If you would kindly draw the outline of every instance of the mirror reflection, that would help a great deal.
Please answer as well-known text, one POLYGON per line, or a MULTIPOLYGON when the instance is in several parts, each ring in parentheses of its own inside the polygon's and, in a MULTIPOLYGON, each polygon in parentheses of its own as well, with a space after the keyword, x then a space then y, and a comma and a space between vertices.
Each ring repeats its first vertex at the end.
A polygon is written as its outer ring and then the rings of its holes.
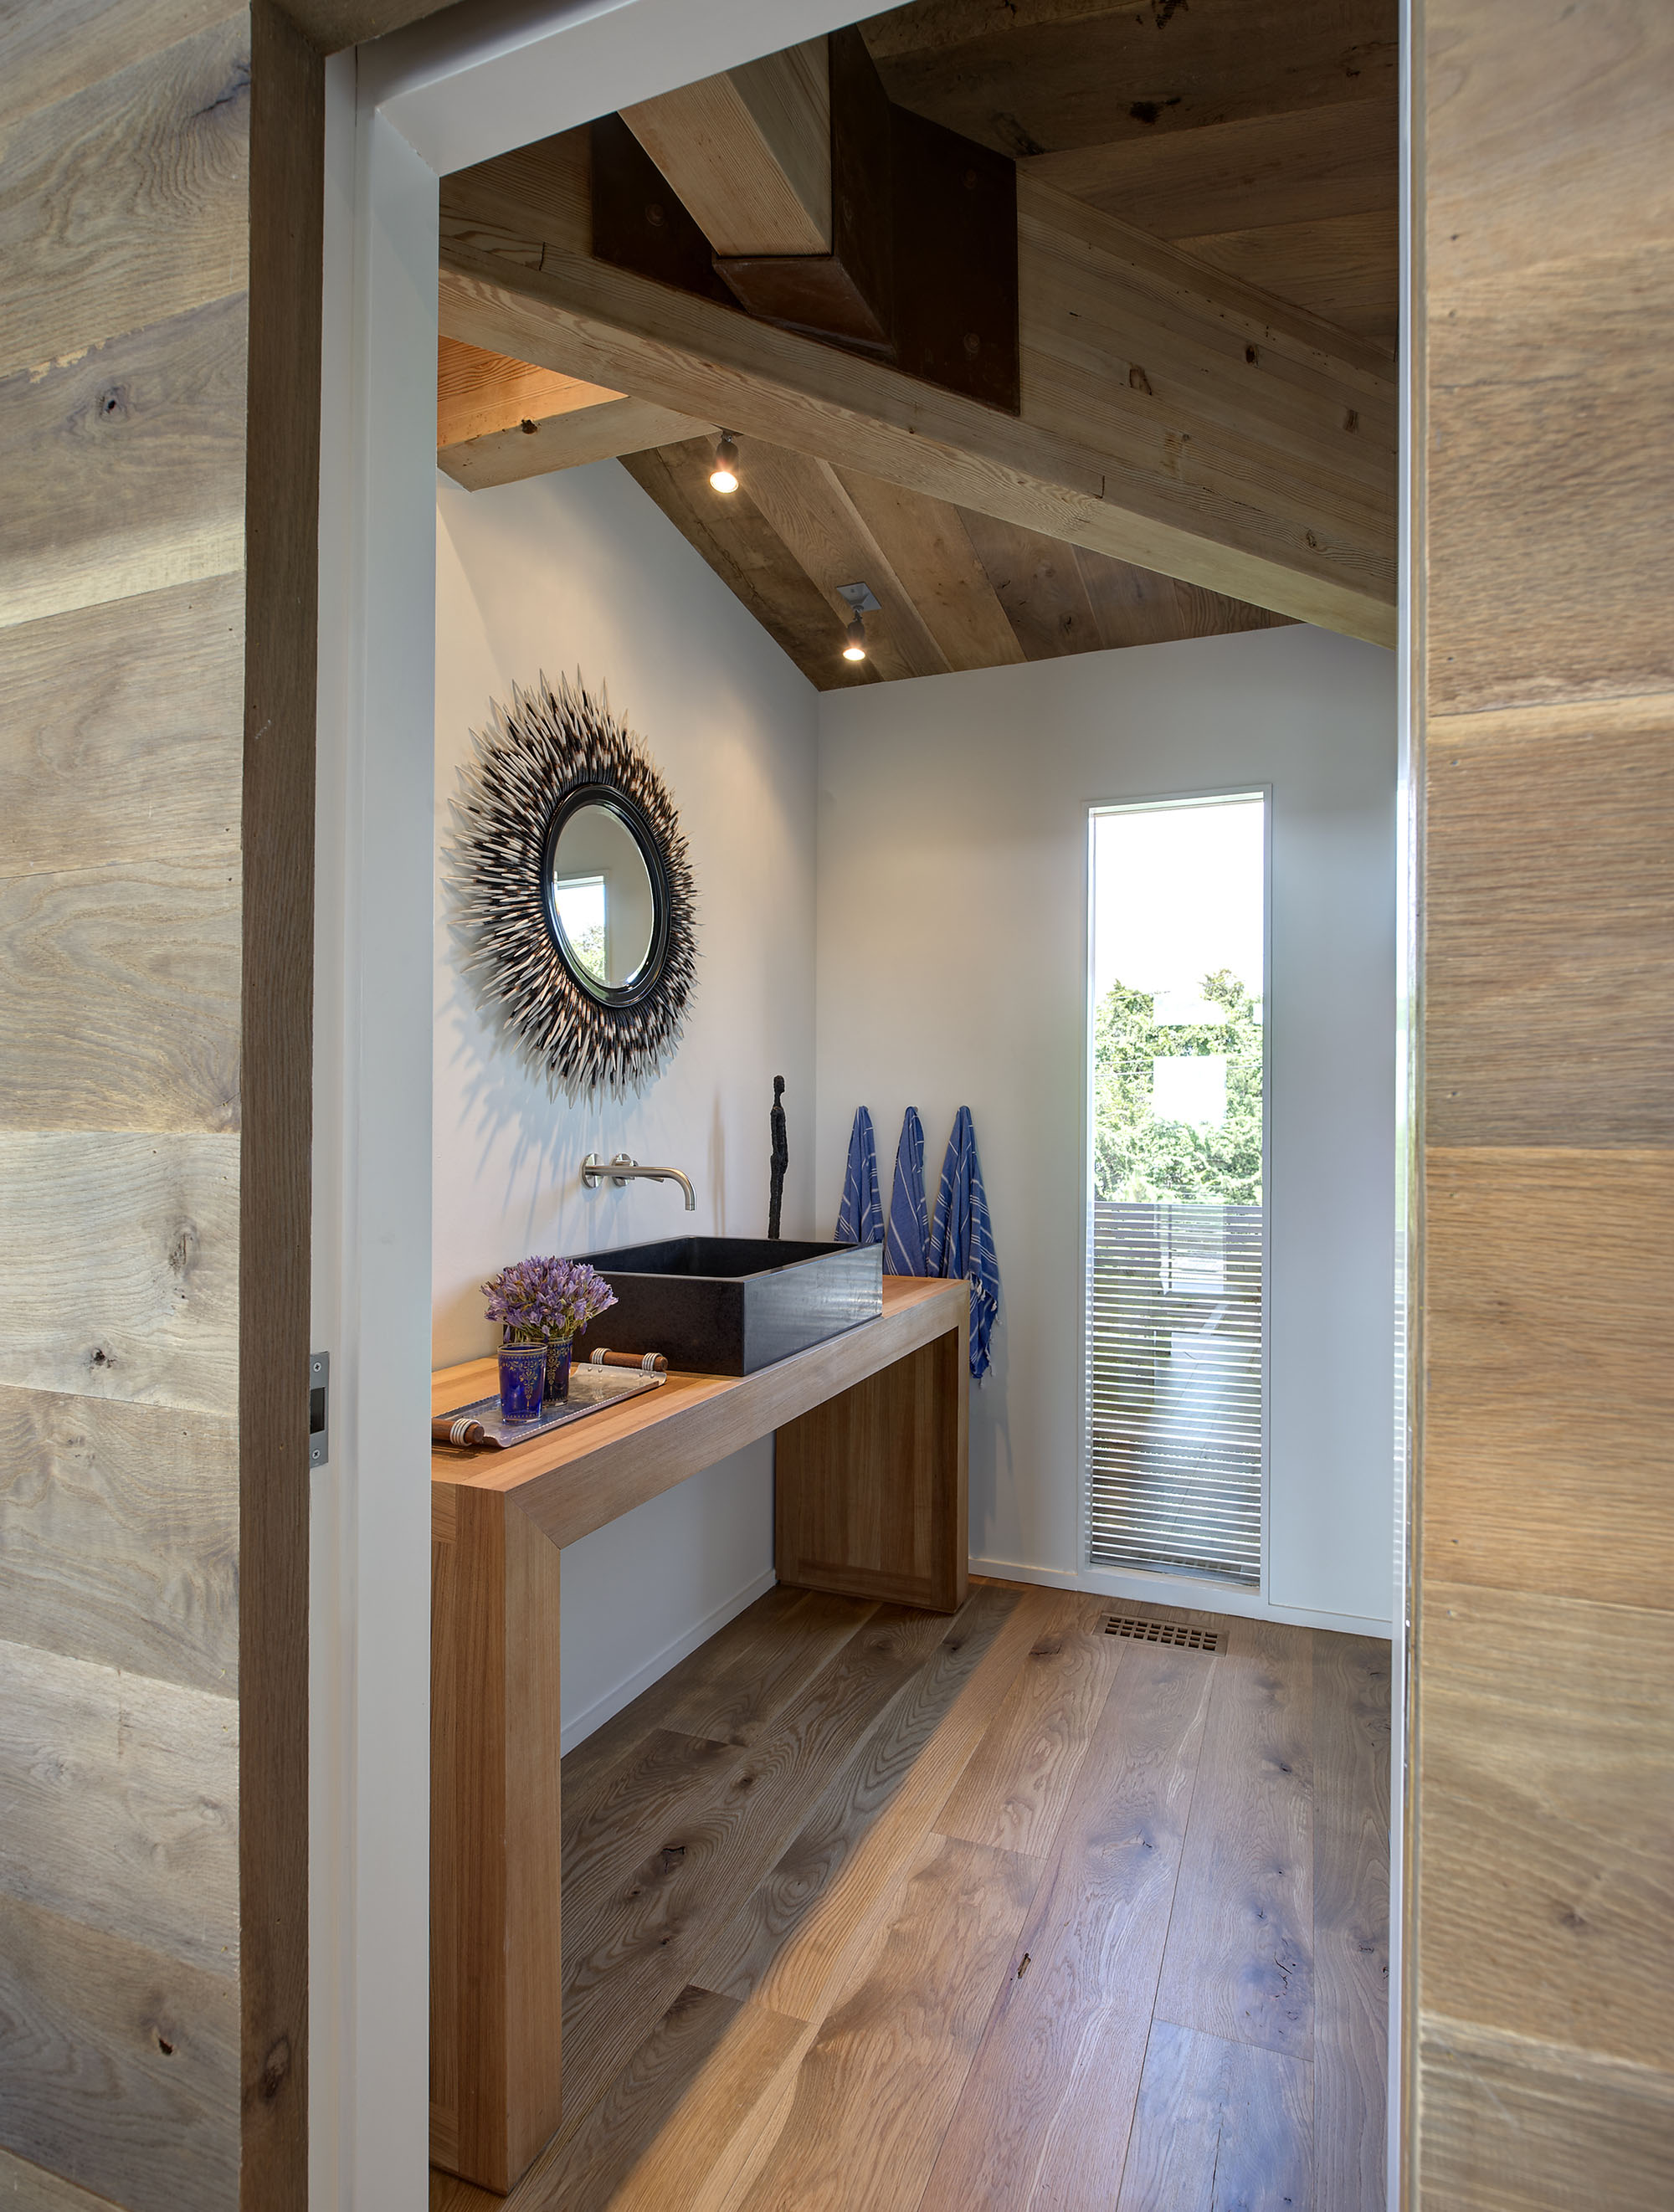
POLYGON ((637 840, 619 817, 605 805, 579 806, 563 824, 553 852, 553 902, 571 965, 583 981, 613 990, 630 986, 643 969, 653 946, 655 922, 654 902, 650 873, 637 840))

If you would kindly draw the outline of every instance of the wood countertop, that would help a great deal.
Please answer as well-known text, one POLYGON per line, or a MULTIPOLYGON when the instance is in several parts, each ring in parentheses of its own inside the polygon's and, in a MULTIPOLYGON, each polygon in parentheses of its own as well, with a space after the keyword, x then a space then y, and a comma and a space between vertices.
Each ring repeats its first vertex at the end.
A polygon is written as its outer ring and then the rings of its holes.
MULTIPOLYGON (((438 1536, 450 1536, 461 1492, 501 1492, 559 1547, 569 1544, 945 1334, 968 1324, 969 1289, 966 1282, 885 1276, 883 1314, 819 1345, 743 1377, 672 1373, 662 1386, 506 1451, 473 1451, 438 1445, 432 1453, 433 1523, 438 1536)), ((433 1414, 490 1394, 498 1386, 492 1357, 434 1372, 433 1414)))

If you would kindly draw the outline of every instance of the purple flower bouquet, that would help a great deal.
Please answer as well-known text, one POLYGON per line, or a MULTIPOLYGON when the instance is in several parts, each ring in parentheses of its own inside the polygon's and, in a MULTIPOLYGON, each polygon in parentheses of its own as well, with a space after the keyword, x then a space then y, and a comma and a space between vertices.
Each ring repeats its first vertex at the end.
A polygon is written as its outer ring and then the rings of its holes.
POLYGON ((559 1257, 535 1255, 506 1267, 481 1285, 488 1297, 487 1317, 500 1323, 506 1346, 546 1346, 546 1397, 567 1399, 572 1340, 589 1322, 617 1303, 615 1294, 591 1265, 559 1257))

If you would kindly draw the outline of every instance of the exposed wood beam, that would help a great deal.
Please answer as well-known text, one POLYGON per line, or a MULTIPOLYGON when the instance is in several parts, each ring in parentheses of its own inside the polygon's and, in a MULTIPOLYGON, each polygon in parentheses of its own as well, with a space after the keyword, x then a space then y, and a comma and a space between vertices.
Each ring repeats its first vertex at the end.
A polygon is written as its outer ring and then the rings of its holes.
POLYGON ((904 491, 897 484, 842 469, 837 477, 855 512, 904 586, 922 621, 953 671, 960 671, 1019 663, 1026 657, 975 548, 965 520, 953 505, 904 491))
POLYGON ((612 458, 619 458, 714 431, 698 420, 651 402, 619 396, 598 404, 563 410, 437 450, 437 466, 467 489, 481 489, 612 458))
POLYGON ((841 634, 830 606, 751 499, 747 488, 722 499, 709 489, 710 444, 703 440, 623 458, 623 466, 804 674, 821 690, 849 688, 880 680, 874 662, 847 663, 841 656, 841 634))
POLYGON ((1050 187, 1025 183, 1018 193, 1024 397, 1020 420, 592 258, 584 153, 572 134, 443 182, 441 324, 447 333, 742 432, 1323 626, 1392 645, 1395 633, 1395 388, 1384 354, 1050 187))
POLYGON ((867 526, 831 465, 814 458, 752 441, 746 479, 751 497, 833 610, 832 650, 837 651, 850 611, 837 594, 838 585, 856 581, 867 582, 880 603, 881 611, 865 617, 871 658, 884 678, 948 672, 950 663, 928 629, 907 587, 867 526))
POLYGON ((1014 397, 1016 373, 1010 167, 997 179, 986 149, 967 149, 977 167, 949 222, 946 181, 924 158, 926 124, 891 107, 859 32, 853 27, 595 123, 590 129, 594 246, 602 258, 655 280, 732 301, 762 320, 822 339, 879 351, 916 374, 932 356, 959 372, 936 379, 991 404, 1014 397), (907 313, 902 313, 899 202, 936 204, 925 226, 949 283, 927 287, 909 252, 907 313), (961 297, 958 278, 971 258, 973 238, 989 246, 973 301, 961 297), (976 350, 959 354, 965 331, 979 330, 976 350), (941 322, 922 313, 927 299, 943 308, 941 322), (995 349, 995 319, 1007 327, 1007 345, 995 349), (658 209, 671 184, 677 196, 672 208, 658 209), (992 221, 1004 203, 1005 238, 992 221))
POLYGON ((539 422, 578 409, 595 407, 623 398, 621 392, 443 337, 438 342, 437 444, 439 449, 499 431, 516 428, 526 418, 539 422))
POLYGON ((832 246, 830 75, 826 40, 822 37, 621 111, 624 119, 720 255, 828 254, 832 246))
POLYGON ((444 336, 439 343, 437 465, 467 489, 478 489, 654 447, 697 434, 707 427, 672 410, 444 336))

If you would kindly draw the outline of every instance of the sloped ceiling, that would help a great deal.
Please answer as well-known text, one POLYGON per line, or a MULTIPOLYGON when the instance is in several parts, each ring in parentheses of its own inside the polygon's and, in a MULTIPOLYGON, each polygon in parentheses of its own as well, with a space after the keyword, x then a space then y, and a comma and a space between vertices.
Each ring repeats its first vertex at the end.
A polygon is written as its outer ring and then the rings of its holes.
MULTIPOLYGON (((1016 159, 1020 168, 1392 354, 1398 313, 1397 26, 1394 0, 921 0, 864 22, 863 33, 892 99, 1016 159)), ((442 386, 453 406, 453 435, 439 434, 441 466, 473 486, 615 453, 643 489, 819 689, 1274 625, 1285 617, 781 448, 743 440, 740 490, 724 497, 708 484, 715 428, 585 386, 543 401, 539 424, 508 402, 497 433, 484 416, 462 438, 458 393, 543 374, 444 343, 442 386), (871 658, 855 666, 840 655, 845 610, 837 584, 868 582, 883 605, 867 622, 871 658)))

